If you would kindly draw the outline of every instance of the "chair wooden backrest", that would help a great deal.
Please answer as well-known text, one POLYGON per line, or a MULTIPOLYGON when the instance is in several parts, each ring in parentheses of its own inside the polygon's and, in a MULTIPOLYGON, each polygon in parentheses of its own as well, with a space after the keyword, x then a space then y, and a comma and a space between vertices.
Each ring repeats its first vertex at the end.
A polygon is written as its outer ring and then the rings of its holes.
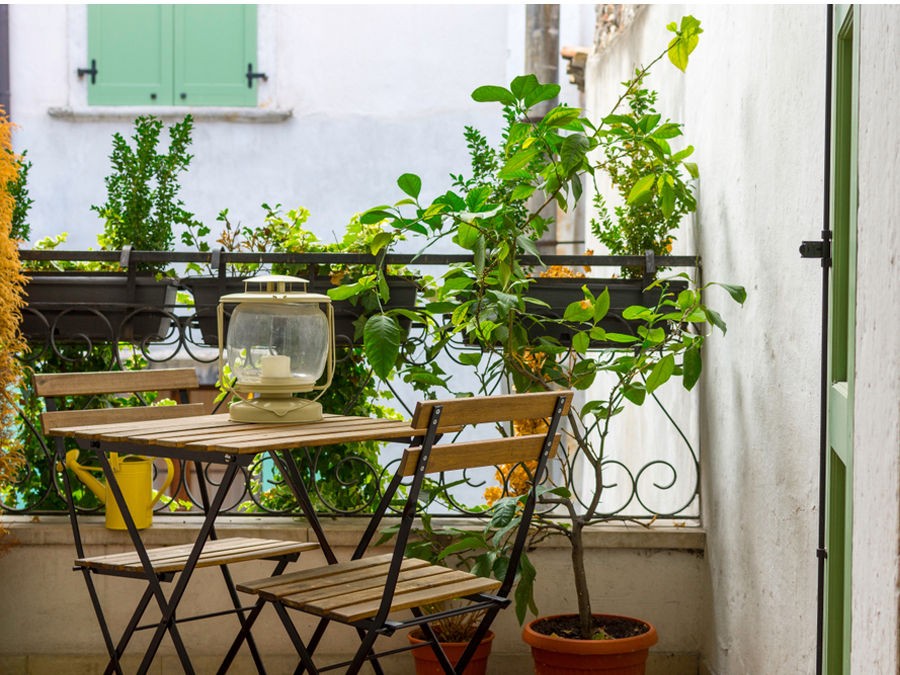
MULTIPOLYGON (((545 392, 535 393, 425 401, 417 404, 411 424, 416 429, 426 429, 439 408, 441 427, 459 427, 484 423, 497 423, 539 419, 549 420, 554 417, 556 405, 563 396, 559 416, 568 414, 571 401, 571 392, 545 392)), ((431 473, 521 462, 537 461, 547 437, 546 432, 519 436, 444 444, 432 445, 424 471, 431 473)), ((414 475, 423 448, 411 447, 404 452, 399 469, 400 474, 407 477, 414 475)), ((549 437, 548 457, 554 456, 559 442, 559 434, 549 437)))
POLYGON ((134 371, 111 371, 78 373, 38 374, 34 376, 35 392, 45 400, 47 411, 41 415, 42 428, 45 434, 55 428, 66 426, 167 419, 205 414, 205 406, 199 403, 193 404, 187 403, 187 390, 199 388, 196 371, 191 368, 134 371), (147 392, 161 390, 172 390, 180 392, 181 403, 177 405, 157 406, 109 407, 86 409, 61 409, 55 400, 73 396, 96 396, 114 394, 147 392))

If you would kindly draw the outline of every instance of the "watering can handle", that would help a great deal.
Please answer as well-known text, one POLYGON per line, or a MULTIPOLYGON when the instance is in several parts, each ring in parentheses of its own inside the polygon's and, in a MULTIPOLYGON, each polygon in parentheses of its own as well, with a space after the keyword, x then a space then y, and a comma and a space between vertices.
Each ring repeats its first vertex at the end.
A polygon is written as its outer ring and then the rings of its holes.
POLYGON ((174 478, 174 465, 171 459, 167 458, 163 458, 164 461, 167 467, 167 473, 163 484, 158 491, 155 492, 151 501, 151 507, 157 503, 171 484, 174 478))

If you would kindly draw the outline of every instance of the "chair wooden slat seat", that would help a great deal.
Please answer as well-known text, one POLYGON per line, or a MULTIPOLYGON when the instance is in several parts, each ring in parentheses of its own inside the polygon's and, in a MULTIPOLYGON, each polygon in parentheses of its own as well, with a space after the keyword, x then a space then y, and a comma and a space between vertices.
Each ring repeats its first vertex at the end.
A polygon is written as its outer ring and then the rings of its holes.
MULTIPOLYGON (((288 607, 342 622, 352 622, 375 616, 380 608, 386 576, 392 556, 386 555, 361 559, 326 567, 300 571, 275 578, 267 578, 239 584, 237 588, 242 592, 255 594, 270 602, 279 602, 288 607)), ((404 558, 391 606, 391 612, 437 603, 448 599, 497 590, 502 585, 499 581, 436 565, 414 558, 404 558)))
MULTIPOLYGON (((319 548, 317 543, 265 539, 259 538, 241 538, 235 537, 208 541, 205 545, 197 563, 197 567, 210 567, 263 559, 268 560, 278 560, 319 548)), ((80 558, 75 560, 75 567, 84 567, 103 572, 125 572, 142 573, 144 569, 136 550, 130 552, 80 558)), ((176 546, 153 548, 146 551, 156 574, 182 571, 194 544, 176 546)))

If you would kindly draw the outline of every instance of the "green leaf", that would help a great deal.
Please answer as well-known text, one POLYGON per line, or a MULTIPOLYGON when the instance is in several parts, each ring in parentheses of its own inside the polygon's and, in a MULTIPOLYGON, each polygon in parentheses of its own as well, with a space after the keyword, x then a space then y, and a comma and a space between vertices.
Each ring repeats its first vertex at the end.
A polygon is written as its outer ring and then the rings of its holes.
POLYGON ((743 305, 747 298, 747 294, 745 288, 741 286, 726 283, 714 282, 717 285, 725 289, 734 300, 740 304, 743 305))
POLYGON ((373 314, 366 322, 363 335, 364 342, 363 346, 366 357, 375 373, 384 380, 388 377, 398 357, 403 336, 403 331, 394 317, 386 314, 373 314))
POLYGON ((369 245, 370 252, 374 255, 378 253, 383 248, 392 242, 393 238, 393 234, 390 232, 381 232, 373 237, 369 245))
POLYGON ((612 342, 620 343, 624 344, 631 343, 638 341, 638 338, 634 336, 625 334, 610 332, 606 332, 605 339, 612 342))
POLYGON ((668 354, 656 363, 646 381, 645 387, 648 393, 653 392, 670 379, 675 369, 675 360, 673 354, 668 354))
POLYGON ((478 366, 482 359, 483 352, 479 351, 467 352, 461 352, 458 356, 459 361, 465 365, 472 366, 478 366))
POLYGON ((665 332, 663 328, 659 327, 655 327, 647 331, 646 336, 647 339, 651 344, 656 345, 661 344, 665 339, 665 332))
POLYGON ((696 47, 699 41, 699 34, 703 32, 699 20, 690 15, 682 17, 680 29, 675 29, 673 24, 669 24, 666 28, 676 33, 676 37, 671 40, 668 46, 668 55, 671 62, 684 73, 688 64, 689 57, 696 47))
POLYGON ((398 178, 397 183, 401 190, 406 194, 415 199, 419 196, 422 184, 420 176, 410 173, 405 173, 398 178))
POLYGON ((588 304, 587 308, 582 305, 584 300, 572 302, 566 307, 563 318, 566 321, 578 323, 588 322, 594 317, 593 308, 588 304))
POLYGON ((641 406, 644 402, 646 395, 646 391, 642 383, 629 383, 623 387, 622 393, 626 398, 637 406, 641 406))
POLYGON ((705 308, 705 312, 710 323, 717 327, 725 334, 727 330, 726 324, 719 313, 709 308, 705 308))
POLYGON ((513 190, 510 197, 511 201, 517 201, 527 199, 535 192, 536 188, 535 186, 527 184, 517 184, 513 190))
POLYGON ((652 174, 643 177, 637 181, 631 190, 626 201, 630 205, 636 205, 647 201, 650 197, 653 184, 656 177, 652 174))
POLYGON ((433 217, 449 209, 449 205, 441 203, 433 203, 428 206, 423 215, 423 219, 428 219, 433 217))
POLYGON ((376 224, 386 219, 394 219, 395 214, 385 210, 381 207, 377 207, 364 212, 360 217, 360 222, 363 224, 376 224))
POLYGON ((503 87, 492 85, 487 85, 476 88, 471 95, 472 99, 478 102, 498 102, 507 105, 515 105, 516 101, 516 97, 508 90, 503 87))
POLYGON ((683 149, 676 153, 671 158, 673 162, 680 162, 688 157, 692 155, 695 149, 693 145, 688 145, 683 149))
POLYGON ((693 388, 699 379, 702 369, 702 363, 700 349, 695 345, 693 345, 685 351, 683 359, 683 372, 682 381, 685 389, 690 390, 693 388))
POLYGON ((603 118, 602 123, 609 125, 618 124, 627 126, 636 131, 637 129, 637 123, 631 116, 619 114, 614 114, 603 118))
POLYGON ((468 210, 475 212, 483 211, 484 210, 494 188, 489 185, 481 185, 470 190, 465 199, 468 210))
POLYGON ((476 228, 466 223, 460 223, 454 236, 453 241, 463 248, 473 251, 478 239, 481 235, 480 231, 476 228))
POLYGON ((663 181, 660 190, 660 208, 665 218, 667 219, 671 217, 675 208, 675 191, 668 181, 663 181))
POLYGON ((514 595, 515 599, 515 611, 517 619, 520 625, 524 622, 526 612, 530 610, 535 616, 539 611, 534 600, 534 581, 536 577, 536 571, 525 554, 520 558, 519 569, 519 578, 514 595))
POLYGON ((683 311, 694 305, 695 299, 695 292, 687 289, 679 293, 676 303, 677 307, 683 311))
POLYGON ((575 351, 580 354, 585 354, 589 348, 590 344, 590 338, 588 333, 584 331, 576 333, 572 338, 572 346, 575 351))
POLYGON ((534 241, 525 235, 519 235, 516 239, 516 246, 524 253, 534 256, 538 259, 538 263, 540 264, 540 254, 534 241))
POLYGON ((510 84, 510 89, 514 96, 520 100, 524 99, 526 95, 535 89, 539 84, 537 77, 533 74, 528 74, 515 77, 510 84))
POLYGON ((638 128, 646 134, 650 132, 654 128, 661 118, 661 114, 656 113, 643 115, 638 122, 638 128))
POLYGON ((650 316, 651 312, 648 308, 640 305, 631 305, 623 310, 622 315, 624 319, 629 320, 646 319, 650 316))
POLYGON ((699 178, 699 170, 696 163, 692 162, 683 162, 684 167, 686 168, 691 177, 695 179, 699 178))
POLYGON ((590 142, 588 138, 582 134, 577 133, 568 136, 564 139, 560 149, 560 160, 564 171, 566 175, 570 175, 582 165, 587 153, 590 148, 590 142))
POLYGON ((577 119, 581 115, 581 110, 577 108, 571 108, 564 106, 558 106, 549 111, 542 120, 542 124, 549 127, 562 127, 577 119))
POLYGON ((553 99, 558 96, 560 89, 560 85, 556 84, 540 84, 528 93, 524 98, 524 104, 526 108, 530 108, 540 102, 553 99))
POLYGON ((676 123, 667 122, 654 131, 653 131, 652 136, 658 139, 667 139, 676 137, 682 135, 681 125, 676 123))
POLYGON ((485 266, 486 248, 485 239, 483 235, 479 235, 472 248, 473 252, 473 262, 476 274, 480 277, 483 275, 485 266))
POLYGON ((340 301, 349 299, 359 294, 363 289, 362 285, 355 283, 329 288, 326 294, 334 301, 340 301))
POLYGON ((527 168, 532 161, 540 152, 540 148, 536 145, 532 145, 527 148, 524 148, 518 151, 509 159, 501 170, 497 174, 500 179, 507 180, 515 177, 522 171, 527 168))
POLYGON ((596 297, 594 305, 594 314, 593 319, 595 323, 600 322, 608 313, 610 306, 610 297, 608 288, 605 287, 601 293, 596 297))

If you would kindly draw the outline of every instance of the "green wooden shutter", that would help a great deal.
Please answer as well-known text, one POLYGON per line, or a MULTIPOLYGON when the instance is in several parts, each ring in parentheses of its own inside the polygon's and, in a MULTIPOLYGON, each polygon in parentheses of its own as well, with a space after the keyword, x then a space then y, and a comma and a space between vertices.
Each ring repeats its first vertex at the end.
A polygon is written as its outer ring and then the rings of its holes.
POLYGON ((92 84, 88 81, 88 104, 93 105, 172 105, 172 5, 88 5, 88 67, 93 59, 97 68, 96 83, 92 84))
POLYGON ((177 105, 255 106, 257 101, 257 80, 248 88, 247 71, 249 63, 256 66, 256 5, 175 5, 174 10, 174 98, 177 105))

